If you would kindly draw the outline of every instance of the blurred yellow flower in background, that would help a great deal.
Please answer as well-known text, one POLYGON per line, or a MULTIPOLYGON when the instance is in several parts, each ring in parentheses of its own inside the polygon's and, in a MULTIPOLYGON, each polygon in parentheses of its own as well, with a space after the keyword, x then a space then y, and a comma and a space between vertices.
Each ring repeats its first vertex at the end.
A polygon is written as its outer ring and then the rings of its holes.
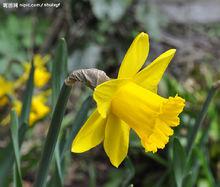
MULTIPOLYGON (((51 93, 51 91, 49 90, 45 90, 47 91, 42 92, 37 95, 34 95, 32 99, 31 108, 29 119, 29 124, 31 127, 34 123, 43 118, 50 112, 50 107, 46 105, 48 98, 48 97, 51 93)), ((21 112, 22 105, 21 101, 17 100, 16 99, 13 103, 13 106, 16 111, 20 116, 21 112)))
POLYGON ((35 86, 40 88, 47 84, 51 76, 51 75, 47 70, 45 67, 39 67, 41 68, 36 68, 34 76, 34 82, 35 86))
MULTIPOLYGON (((47 55, 44 57, 38 54, 36 54, 33 59, 35 68, 34 81, 34 85, 38 88, 40 88, 46 85, 50 79, 51 77, 51 73, 47 70, 46 65, 47 62, 49 61, 50 57, 51 56, 47 55)), ((16 81, 15 86, 15 87, 19 87, 21 85, 25 82, 27 81, 31 67, 31 63, 27 63, 27 62, 23 64, 24 70, 24 72, 22 76, 16 81)))
MULTIPOLYGON (((48 98, 51 92, 50 90, 46 90, 44 91, 38 89, 43 88, 48 83, 51 77, 51 73, 47 70, 46 64, 49 60, 51 56, 47 55, 43 57, 41 55, 37 54, 33 57, 35 69, 34 76, 34 85, 38 90, 38 94, 33 95, 31 106, 31 109, 29 119, 29 124, 31 127, 34 123, 43 118, 50 112, 50 107, 46 104, 48 100, 48 98)), ((0 87, 2 88, 0 91, 0 107, 3 107, 9 103, 9 99, 8 99, 7 95, 11 95, 13 99, 12 100, 12 105, 15 109, 19 116, 21 114, 22 104, 22 103, 18 98, 17 100, 18 96, 15 91, 20 89, 25 83, 28 79, 31 67, 31 63, 27 62, 26 62, 22 64, 23 66, 24 71, 22 75, 16 80, 14 82, 12 81, 7 81, 4 77, 0 76, 0 87)), ((8 115, 0 124, 4 125, 8 124, 9 120, 10 120, 8 115)))
POLYGON ((6 105, 9 101, 8 97, 6 96, 4 96, 0 98, 0 107, 2 107, 6 105))
POLYGON ((30 116, 29 123, 31 126, 37 121, 40 119, 44 118, 50 111, 50 107, 46 105, 47 100, 49 93, 50 95, 50 90, 45 91, 47 92, 43 92, 39 94, 34 96, 32 100, 30 116))
POLYGON ((93 96, 97 104, 97 108, 91 115, 79 132, 73 142, 72 147, 72 152, 80 153, 88 150, 103 142, 105 151, 114 167, 118 167, 128 153, 130 128, 134 130, 141 140, 142 145, 146 151, 150 151, 155 152, 159 149, 163 149, 168 142, 169 138, 173 133, 172 127, 179 125, 180 121, 178 116, 182 111, 185 105, 185 100, 178 96, 170 97, 167 99, 162 97, 157 94, 157 88, 158 84, 161 79, 163 74, 174 55, 176 50, 172 49, 167 51, 154 60, 152 63, 142 70, 140 70, 147 58, 149 49, 149 39, 147 33, 140 33, 135 39, 128 50, 123 60, 118 74, 118 78, 107 81, 97 86, 94 91, 93 96))
POLYGON ((15 99, 13 102, 13 107, 18 115, 22 114, 21 113, 22 107, 22 102, 19 100, 15 99))
POLYGON ((9 93, 12 93, 13 89, 13 83, 9 81, 7 81, 4 77, 0 76, 0 83, 1 87, 0 92, 0 97, 1 97, 9 93))
POLYGON ((12 94, 13 90, 13 83, 9 81, 7 81, 4 77, 0 76, 0 107, 6 105, 8 102, 8 97, 5 95, 9 94, 12 94))

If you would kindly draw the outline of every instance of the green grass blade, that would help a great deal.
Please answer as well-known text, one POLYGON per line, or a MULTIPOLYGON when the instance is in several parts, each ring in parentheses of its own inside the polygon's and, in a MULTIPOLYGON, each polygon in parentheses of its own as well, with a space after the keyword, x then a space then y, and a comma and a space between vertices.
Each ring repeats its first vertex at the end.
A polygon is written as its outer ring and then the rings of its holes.
POLYGON ((165 179, 166 181, 168 177, 171 169, 170 168, 166 170, 162 176, 158 179, 153 187, 160 187, 165 186, 163 184, 165 183, 165 179))
POLYGON ((1 159, 0 164, 1 169, 0 170, 0 186, 9 186, 9 178, 11 175, 12 169, 13 157, 11 149, 6 149, 8 150, 3 149, 2 151, 1 149, 1 157, 3 154, 3 157, 5 158, 1 159))
POLYGON ((174 138, 173 145, 173 170, 176 183, 178 187, 181 187, 182 185, 182 181, 185 175, 185 171, 186 161, 186 154, 184 149, 181 144, 177 138, 174 138))
POLYGON ((97 186, 96 183, 96 170, 94 165, 95 164, 91 162, 89 165, 88 169, 89 175, 89 185, 87 186, 92 187, 96 187, 97 186))
POLYGON ((71 150, 71 145, 73 140, 77 134, 80 129, 83 125, 87 118, 88 112, 91 108, 93 105, 93 101, 91 96, 89 96, 83 103, 78 113, 77 113, 73 123, 72 124, 71 130, 69 135, 68 136, 67 140, 62 150, 61 151, 61 158, 62 160, 64 156, 66 152, 71 150))
POLYGON ((152 153, 148 152, 150 153, 146 153, 147 156, 157 162, 166 167, 168 166, 168 162, 163 158, 157 154, 152 153))
POLYGON ((194 126, 189 136, 188 135, 187 146, 187 152, 189 156, 190 154, 193 146, 195 142, 196 137, 201 126, 204 120, 208 110, 210 104, 212 99, 214 96, 216 92, 220 86, 220 81, 214 83, 210 90, 209 91, 205 101, 200 112, 199 113, 194 126))
MULTIPOLYGON (((54 109, 62 84, 63 83, 65 78, 67 75, 67 48, 66 43, 64 39, 60 39, 56 51, 55 59, 52 65, 52 103, 53 109, 54 109)), ((52 180, 56 180, 56 186, 62 186, 63 182, 63 177, 61 167, 60 153, 59 148, 59 140, 58 138, 57 144, 55 148, 55 174, 56 178, 54 177, 53 176, 52 180)))
POLYGON ((209 184, 209 186, 213 187, 217 185, 215 185, 215 180, 211 171, 210 165, 206 155, 201 149, 197 149, 198 156, 201 161, 201 163, 204 173, 209 184))
MULTIPOLYGON (((77 133, 84 123, 87 118, 87 115, 90 108, 92 107, 93 101, 91 96, 89 96, 83 103, 79 111, 76 115, 75 119, 71 117, 72 118, 68 119, 68 124, 71 122, 72 125, 71 130, 67 137, 65 138, 65 142, 64 142, 59 146, 60 148, 60 157, 59 159, 61 163, 63 164, 66 153, 70 153, 71 145, 71 144, 77 133), (75 120, 74 121, 74 122, 71 121, 75 120)), ((55 169, 56 169, 55 173, 50 182, 50 186, 62 186, 61 181, 59 178, 60 177, 58 171, 59 173, 58 167, 57 169, 58 164, 56 164, 55 169)), ((61 169, 62 172, 64 168, 62 164, 61 164, 62 168, 61 169)), ((54 153, 57 154, 56 152, 54 153)), ((56 151, 56 149, 54 150, 56 151)), ((56 163, 56 160, 55 161, 56 163)), ((63 178, 62 179, 63 181, 63 178)))
POLYGON ((193 177, 192 173, 188 173, 186 176, 185 175, 183 179, 182 186, 185 187, 185 186, 188 187, 193 187, 193 183, 192 179, 193 177))
MULTIPOLYGON (((74 118, 70 116, 67 118, 71 118, 65 123, 68 123, 64 126, 67 127, 69 123, 70 124, 73 124, 70 132, 66 137, 64 142, 59 146, 60 150, 60 157, 59 159, 61 163, 63 163, 66 153, 70 153, 71 145, 71 144, 77 133, 84 123, 87 118, 87 115, 89 110, 92 106, 93 105, 93 101, 91 96, 89 96, 83 103, 78 113, 77 113, 75 118, 74 118), (75 122, 72 122, 73 121, 75 122)), ((55 173, 52 178, 49 184, 49 186, 62 186, 61 181, 59 178, 59 171, 57 167, 58 165, 57 163, 55 167, 56 170, 55 173)), ((63 164, 61 164, 62 168, 61 169, 62 172, 64 168, 63 165, 63 164)), ((54 153, 57 154, 56 152, 54 153)), ((71 115, 70 113, 69 115, 71 115)), ((54 150, 56 151, 56 149, 54 150)), ((56 163, 56 160, 55 161, 56 163)))
POLYGON ((61 125, 65 111, 67 102, 72 88, 63 84, 56 106, 54 110, 51 122, 47 136, 43 151, 39 165, 37 175, 34 186, 37 187, 44 187, 46 182, 46 178, 48 173, 50 162, 51 162, 54 151, 57 141, 61 125))
POLYGON ((22 103, 23 103, 22 107, 21 114, 19 122, 20 126, 22 125, 20 124, 25 124, 25 123, 27 124, 29 120, 30 109, 31 107, 32 98, 34 87, 34 65, 32 61, 31 66, 31 68, 28 81, 27 80, 27 85, 25 90, 23 99, 22 103))
POLYGON ((134 176, 135 174, 135 169, 133 165, 133 164, 128 156, 124 159, 126 160, 124 162, 125 168, 126 170, 125 175, 123 179, 122 185, 120 186, 125 187, 130 186, 130 182, 134 176))
MULTIPOLYGON (((26 131, 28 128, 27 121, 28 123, 29 114, 31 106, 31 102, 33 93, 34 85, 34 70, 33 61, 32 64, 31 69, 24 93, 22 109, 21 115, 19 121, 19 147, 22 144, 26 131)), ((13 152, 13 146, 11 141, 8 146, 2 152, 2 158, 4 158, 0 160, 0 167, 1 165, 0 174, 0 186, 7 186, 8 177, 10 177, 12 172, 13 162, 14 157, 13 152)))
POLYGON ((196 146, 195 147, 194 146, 190 155, 190 157, 187 157, 187 161, 185 171, 186 174, 189 174, 192 173, 193 175, 194 176, 190 179, 190 176, 188 175, 188 176, 186 175, 184 180, 184 184, 183 182, 184 185, 186 181, 187 183, 189 179, 190 180, 192 180, 190 181, 189 182, 193 185, 191 186, 195 186, 197 179, 199 175, 200 165, 200 160, 198 158, 198 153, 197 149, 200 149, 200 147, 196 146))
MULTIPOLYGON (((91 96, 89 96, 83 103, 79 111, 76 115, 75 119, 73 118, 69 119, 67 123, 69 124, 71 122, 72 125, 71 130, 66 139, 59 147, 60 147, 60 155, 57 155, 61 157, 59 159, 61 163, 63 163, 66 154, 64 153, 70 153, 71 145, 71 144, 77 133, 84 123, 87 118, 87 115, 89 110, 92 106, 93 105, 93 101, 91 96), (74 121, 74 122, 71 121, 75 120, 74 121)), ((57 163, 55 167, 56 170, 55 173, 50 182, 50 186, 62 186, 61 181, 59 178, 59 174, 58 165, 57 163)), ((62 166, 61 171, 63 171, 64 167, 63 168, 62 166)), ((62 164, 60 165, 64 166, 62 164)), ((57 154, 56 152, 54 153, 57 154)), ((63 176, 62 179, 63 181, 63 176)), ((54 150, 56 151, 56 149, 54 150)), ((56 163, 56 160, 55 161, 56 163)))
POLYGON ((68 72, 67 71, 67 48, 66 44, 65 39, 61 38, 59 42, 57 47, 55 56, 54 61, 52 65, 52 102, 53 106, 55 106, 60 90, 63 82, 66 77, 68 72))
POLYGON ((22 187, 22 180, 20 166, 20 155, 19 146, 18 127, 18 118, 16 113, 13 109, 10 116, 11 118, 10 130, 12 142, 14 155, 15 157, 14 177, 14 186, 17 187, 22 187))
POLYGON ((31 68, 28 80, 26 86, 22 103, 23 103, 22 107, 21 114, 19 121, 19 145, 21 145, 25 136, 26 132, 26 131, 29 127, 28 125, 29 121, 29 117, 31 108, 32 99, 34 88, 34 75, 35 69, 33 61, 31 63, 31 68))
MULTIPOLYGON (((56 166, 55 170, 57 174, 55 175, 58 176, 58 181, 59 179, 58 183, 59 185, 57 186, 62 186, 63 182, 63 173, 61 165, 60 153, 58 144, 56 145, 55 150, 55 168, 56 166)), ((56 142, 58 143, 60 141, 56 142)))

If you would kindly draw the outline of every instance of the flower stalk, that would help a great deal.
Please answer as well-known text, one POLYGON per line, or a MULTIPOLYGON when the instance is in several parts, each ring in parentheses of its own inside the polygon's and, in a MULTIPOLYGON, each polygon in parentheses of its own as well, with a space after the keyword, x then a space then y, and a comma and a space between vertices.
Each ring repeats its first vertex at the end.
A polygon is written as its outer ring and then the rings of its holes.
POLYGON ((99 84, 104 82, 109 79, 107 75, 102 71, 97 69, 82 69, 74 71, 65 79, 65 80, 60 92, 52 117, 51 123, 50 126, 44 147, 42 155, 40 162, 38 171, 34 186, 35 187, 41 187, 45 186, 46 181, 46 177, 48 173, 49 167, 55 148, 59 134, 66 107, 67 102, 71 92, 71 89, 75 82, 81 82, 93 89, 99 84))
POLYGON ((41 187, 45 186, 46 181, 46 177, 48 173, 50 162, 51 162, 54 151, 58 137, 61 125, 64 115, 66 107, 67 102, 71 92, 71 87, 66 85, 65 83, 64 83, 61 89, 57 103, 55 108, 53 114, 50 126, 46 140, 40 162, 38 171, 34 186, 37 187, 41 187))
POLYGON ((212 99, 214 96, 216 92, 220 87, 220 80, 217 80, 212 86, 209 91, 205 101, 200 112, 199 113, 194 126, 189 137, 188 136, 187 149, 188 155, 190 155, 192 151, 193 146, 195 142, 196 136, 205 118, 210 104, 212 99))

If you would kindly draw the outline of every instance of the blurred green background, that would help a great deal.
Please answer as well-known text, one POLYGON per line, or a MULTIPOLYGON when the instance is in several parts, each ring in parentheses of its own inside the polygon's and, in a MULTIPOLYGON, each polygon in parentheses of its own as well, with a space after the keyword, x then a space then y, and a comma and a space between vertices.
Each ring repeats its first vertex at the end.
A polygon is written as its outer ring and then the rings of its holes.
MULTIPOLYGON (((50 60, 46 65, 49 72, 56 55, 56 48, 61 37, 66 38, 68 53, 68 72, 81 68, 91 68, 95 67, 105 71, 109 77, 116 77, 119 66, 125 53, 134 37, 141 31, 147 32, 150 37, 150 54, 146 65, 167 49, 176 48, 177 52, 172 62, 168 68, 159 86, 159 94, 165 97, 173 96, 177 93, 187 100, 185 109, 181 116, 181 125, 175 129, 175 135, 185 148, 187 139, 205 100, 209 90, 213 83, 220 79, 220 0, 194 0, 190 1, 174 0, 74 0, 58 1, 54 0, 47 3, 60 3, 59 8, 4 8, 1 1, 0 14, 0 74, 12 82, 21 76, 23 72, 22 62, 30 61, 34 54, 50 55, 50 60)), ((104 152, 102 145, 82 154, 69 154, 65 162, 64 176, 64 186, 68 187, 75 186, 84 187, 89 186, 93 187, 97 186, 112 187, 123 186, 125 180, 129 178, 129 184, 139 187, 164 186, 177 186, 175 165, 180 168, 183 157, 180 150, 174 159, 173 148, 173 137, 165 149, 160 151, 155 155, 144 152, 137 137, 131 133, 131 141, 129 150, 130 168, 123 164, 118 170, 112 166, 104 152)), ((220 94, 217 93, 210 104, 207 115, 196 137, 195 159, 198 162, 192 162, 189 166, 189 172, 185 178, 189 175, 193 181, 192 186, 220 186, 220 94)), ((49 114, 46 118, 37 122, 26 134, 21 149, 21 164, 24 186, 32 186, 36 172, 37 166, 50 120, 49 114)), ((85 98, 93 93, 87 88, 77 83, 72 92, 64 122, 67 127, 64 134, 70 132, 76 114, 85 98)), ((9 126, 0 126, 0 149, 4 149, 10 141, 9 126)), ((2 120, 7 115, 10 106, 0 108, 0 116, 2 120)), ((21 98, 24 90, 21 86, 16 94, 21 98)), ((34 1, 18 1, 22 3, 42 3, 36 0, 34 1)), ((50 81, 47 86, 47 89, 51 87, 50 81)), ((47 105, 51 106, 50 98, 47 105)), ((52 170, 49 176, 54 176, 52 170)), ((186 187, 191 186, 186 183, 186 187)))

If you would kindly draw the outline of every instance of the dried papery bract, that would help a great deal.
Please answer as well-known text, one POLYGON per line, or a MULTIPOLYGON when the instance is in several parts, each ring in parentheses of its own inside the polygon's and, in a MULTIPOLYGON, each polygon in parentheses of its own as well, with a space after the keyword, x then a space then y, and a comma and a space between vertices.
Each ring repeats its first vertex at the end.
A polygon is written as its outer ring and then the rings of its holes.
POLYGON ((104 71, 93 68, 89 69, 81 69, 73 71, 70 75, 66 78, 65 83, 67 86, 74 86, 72 85, 76 82, 81 82, 86 85, 92 89, 93 89, 98 85, 109 80, 110 79, 106 74, 104 71))

